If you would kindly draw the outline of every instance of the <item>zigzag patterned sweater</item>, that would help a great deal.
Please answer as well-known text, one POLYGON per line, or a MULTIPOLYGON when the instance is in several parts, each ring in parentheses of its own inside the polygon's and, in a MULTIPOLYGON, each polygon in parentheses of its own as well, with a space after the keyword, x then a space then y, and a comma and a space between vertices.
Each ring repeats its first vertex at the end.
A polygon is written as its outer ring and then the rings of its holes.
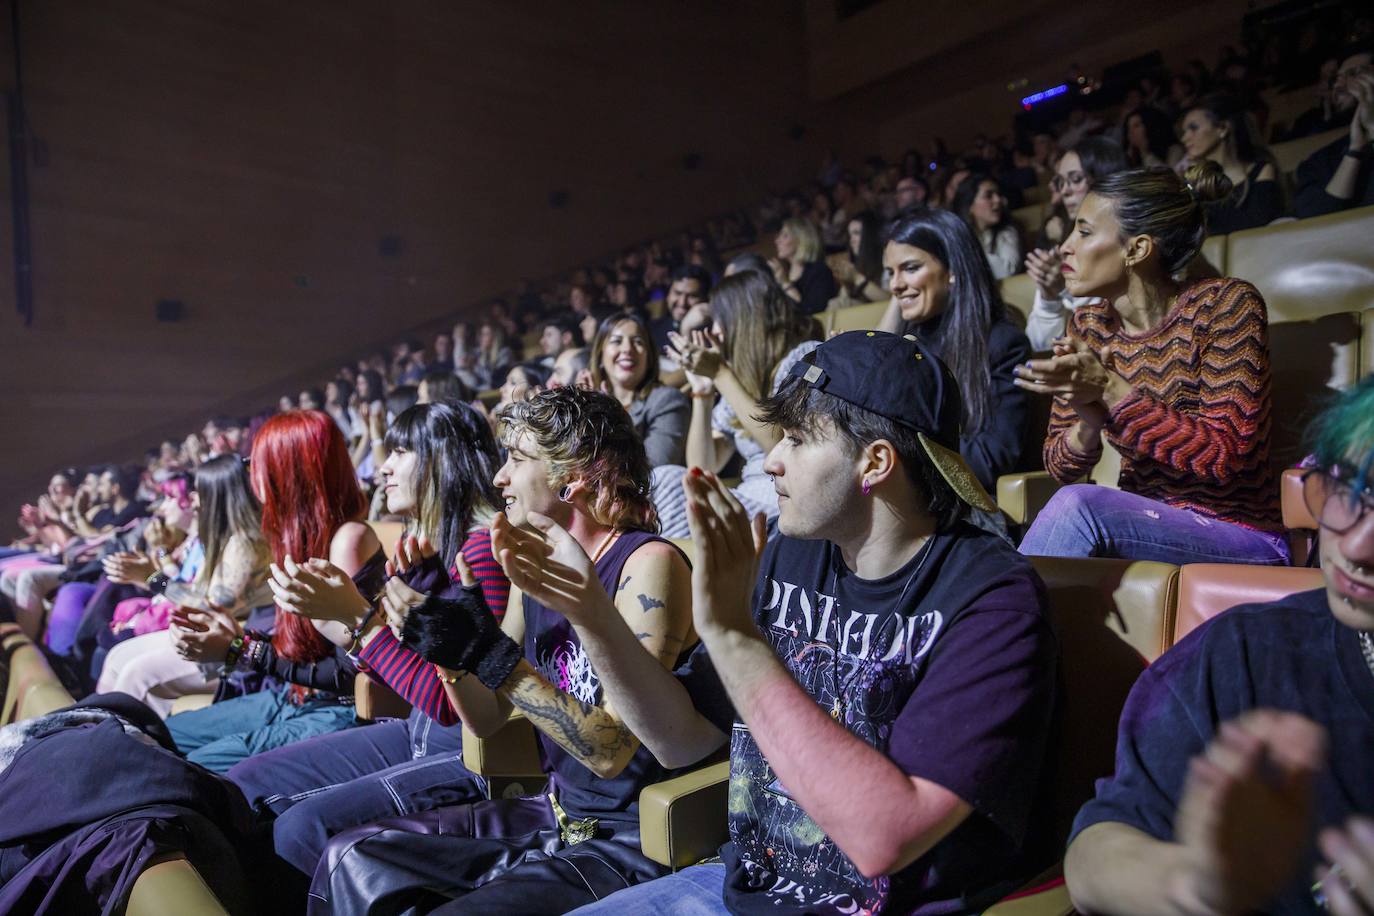
MULTIPOLYGON (((1122 331, 1116 311, 1104 301, 1081 307, 1073 313, 1069 333, 1091 345, 1106 365, 1130 383, 1132 392, 1112 409, 1104 434, 1122 456, 1119 488, 1205 516, 1269 532, 1282 530, 1276 479, 1269 462, 1271 399, 1266 305, 1257 290, 1246 281, 1226 278, 1201 281, 1185 290, 1163 322, 1149 334, 1133 335, 1122 331)), ((1044 453, 1045 469, 1064 484, 1083 478, 1100 458, 1101 447, 1086 455, 1069 448, 1067 433, 1078 417, 1073 408, 1054 402, 1044 453)))

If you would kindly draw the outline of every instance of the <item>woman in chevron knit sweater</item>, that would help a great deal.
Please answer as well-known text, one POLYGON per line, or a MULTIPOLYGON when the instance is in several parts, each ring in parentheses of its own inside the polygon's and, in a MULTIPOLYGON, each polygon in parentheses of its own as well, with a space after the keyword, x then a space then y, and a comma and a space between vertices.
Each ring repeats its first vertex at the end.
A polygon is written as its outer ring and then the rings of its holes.
POLYGON ((1059 491, 1033 523, 1020 546, 1025 555, 1111 556, 1168 562, 1228 562, 1282 565, 1290 560, 1280 521, 1277 484, 1268 459, 1271 405, 1266 306, 1255 287, 1232 278, 1205 280, 1186 287, 1174 279, 1197 253, 1206 235, 1203 205, 1228 193, 1229 181, 1212 162, 1192 166, 1185 180, 1166 169, 1136 170, 1104 178, 1082 202, 1072 231, 1060 248, 1067 285, 1073 295, 1101 297, 1074 313, 1067 336, 1056 340, 1052 359, 1033 360, 1017 369, 1017 385, 1056 397, 1043 456, 1047 470, 1063 484, 1082 479, 1101 456, 1104 438, 1122 455, 1120 489, 1070 484, 1059 491))

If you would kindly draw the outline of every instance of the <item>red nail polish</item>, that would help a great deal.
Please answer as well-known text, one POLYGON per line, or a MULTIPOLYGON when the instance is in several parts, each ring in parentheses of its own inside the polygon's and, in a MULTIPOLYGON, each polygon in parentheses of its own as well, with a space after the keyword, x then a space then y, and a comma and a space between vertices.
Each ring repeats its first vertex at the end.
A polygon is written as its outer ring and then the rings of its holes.
POLYGON ((702 468, 694 466, 690 470, 691 476, 696 477, 701 477, 703 474, 702 468))

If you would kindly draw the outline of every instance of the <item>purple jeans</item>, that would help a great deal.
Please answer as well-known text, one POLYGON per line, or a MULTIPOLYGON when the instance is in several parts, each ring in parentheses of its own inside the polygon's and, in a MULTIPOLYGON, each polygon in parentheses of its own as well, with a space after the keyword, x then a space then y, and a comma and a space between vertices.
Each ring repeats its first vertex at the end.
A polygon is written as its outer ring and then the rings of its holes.
POLYGON ((48 647, 57 655, 66 655, 72 650, 78 629, 87 605, 97 588, 94 583, 74 582, 61 585, 55 594, 44 639, 48 647))
POLYGON ((1264 565, 1290 565, 1289 549, 1283 534, 1263 532, 1215 519, 1131 493, 1097 485, 1075 484, 1060 489, 1036 518, 1020 544, 1020 553, 1033 556, 1087 557, 1109 557, 1156 561, 1180 565, 1191 563, 1230 563, 1264 565))

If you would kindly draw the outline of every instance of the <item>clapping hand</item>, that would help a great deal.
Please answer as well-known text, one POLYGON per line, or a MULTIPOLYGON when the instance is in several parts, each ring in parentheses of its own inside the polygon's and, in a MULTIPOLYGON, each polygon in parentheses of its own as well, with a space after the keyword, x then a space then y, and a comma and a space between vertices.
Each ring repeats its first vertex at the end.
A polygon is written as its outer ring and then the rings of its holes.
POLYGON ((341 569, 327 560, 314 558, 298 565, 290 555, 286 555, 280 565, 274 563, 270 565, 268 583, 278 607, 282 610, 319 621, 336 621, 351 630, 367 615, 371 607, 370 601, 360 593, 350 577, 341 569))
POLYGON ((1054 355, 1046 359, 1033 359, 1014 369, 1014 383, 1025 390, 1053 396, 1078 410, 1080 414, 1090 413, 1098 415, 1129 392, 1129 386, 1121 376, 1106 369, 1100 356, 1081 340, 1061 337, 1054 345, 1054 355))
POLYGON ((1326 764, 1326 734, 1320 726, 1296 714, 1263 709, 1251 711, 1221 726, 1204 753, 1191 761, 1174 825, 1176 840, 1188 850, 1188 868, 1178 876, 1178 892, 1187 907, 1217 913, 1250 912, 1261 907, 1290 880, 1309 841, 1314 779, 1326 764))
POLYGON ((109 554, 101 561, 106 578, 113 583, 145 587, 148 579, 158 572, 158 565, 148 555, 132 551, 109 554))
POLYGON ((492 527, 492 550, 511 582, 525 594, 577 624, 592 623, 606 614, 616 614, 613 603, 602 586, 591 559, 571 534, 547 516, 532 512, 527 516, 534 531, 514 527, 503 513, 497 515, 492 527))
POLYGON ((691 331, 690 338, 676 332, 669 332, 670 345, 665 351, 668 356, 679 364, 689 376, 697 376, 708 381, 713 381, 723 366, 724 362, 718 342, 709 332, 703 329, 691 331))
POLYGON ((1036 284, 1045 299, 1056 299, 1064 292, 1065 284, 1061 269, 1062 261, 1056 249, 1034 249, 1027 253, 1025 260, 1026 271, 1036 284))
POLYGON ((1330 828, 1319 834, 1318 845, 1329 864, 1318 868, 1316 874, 1318 885, 1314 892, 1325 899, 1327 909, 1337 916, 1366 916, 1374 912, 1374 821, 1367 817, 1354 816, 1342 828, 1330 828))
POLYGON ((697 554, 692 573, 693 615, 697 632, 703 636, 731 631, 756 633, 751 604, 757 575, 758 561, 766 541, 766 528, 762 514, 751 518, 741 504, 716 475, 694 468, 683 478, 689 523, 697 554))
POLYGON ((233 640, 243 634, 242 627, 234 617, 222 608, 212 606, 208 610, 179 606, 172 611, 169 629, 175 647, 182 658, 197 662, 223 662, 227 657, 229 647, 233 640))

